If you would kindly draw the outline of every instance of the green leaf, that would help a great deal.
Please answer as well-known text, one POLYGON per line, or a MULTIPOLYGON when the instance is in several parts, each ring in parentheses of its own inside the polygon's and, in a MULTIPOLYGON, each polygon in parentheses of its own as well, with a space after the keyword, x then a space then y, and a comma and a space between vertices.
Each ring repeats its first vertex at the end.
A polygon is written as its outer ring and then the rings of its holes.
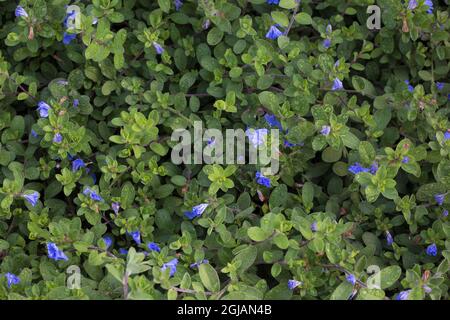
POLYGON ((252 246, 248 246, 248 247, 240 251, 239 252, 233 260, 234 261, 239 262, 240 264, 239 269, 238 267, 239 272, 243 272, 249 268, 251 266, 252 266, 257 256, 257 250, 254 249, 256 248, 252 246))
POLYGON ((203 284, 206 288, 207 289, 212 292, 218 292, 220 289, 220 283, 218 275, 215 269, 209 264, 200 264, 199 267, 199 275, 201 280, 203 284))
POLYGON ((341 150, 337 150, 331 147, 327 147, 322 153, 322 160, 326 162, 331 163, 336 162, 341 159, 342 155, 342 151, 341 150))
POLYGON ((304 12, 301 12, 296 15, 295 20, 297 22, 300 24, 305 25, 309 25, 313 22, 311 17, 308 13, 304 12))
POLYGON ((287 236, 283 233, 279 233, 274 237, 273 242, 281 249, 287 249, 289 245, 289 240, 287 236))
POLYGON ((345 281, 346 282, 343 282, 335 289, 330 298, 330 300, 348 300, 348 299, 352 293, 353 289, 353 284, 352 286, 349 282, 345 281))
POLYGON ((375 159, 376 153, 374 148, 371 143, 370 143, 366 141, 361 141, 358 148, 359 149, 359 153, 361 158, 364 163, 372 163, 375 159))
POLYGON ((280 11, 272 11, 271 14, 273 21, 283 27, 287 27, 289 24, 289 19, 285 13, 280 11))
POLYGON ((431 72, 424 70, 420 70, 418 73, 419 77, 423 80, 426 81, 430 81, 432 80, 432 76, 431 72))
POLYGON ((311 182, 307 182, 303 185, 302 192, 302 198, 303 202, 307 208, 311 208, 313 206, 314 192, 314 187, 312 183, 311 182))
POLYGON ((394 285, 400 277, 402 272, 401 268, 399 266, 395 265, 394 266, 390 266, 385 268, 371 276, 367 279, 367 283, 369 287, 375 287, 375 288, 379 285, 379 289, 386 289, 394 285))
POLYGON ((392 200, 396 199, 398 197, 398 193, 396 189, 394 188, 386 188, 382 193, 384 197, 385 197, 392 200))
POLYGON ((260 242, 265 240, 272 234, 269 232, 267 232, 262 229, 259 227, 251 227, 247 229, 247 233, 250 239, 251 239, 254 241, 260 242))
POLYGON ((282 0, 279 2, 279 6, 282 8, 287 9, 292 9, 296 7, 297 5, 297 4, 296 0, 282 0))
POLYGON ((352 77, 352 84, 355 90, 365 95, 371 96, 375 96, 376 92, 375 88, 372 83, 368 80, 359 76, 356 76, 352 77))
POLYGON ((162 11, 166 13, 170 12, 171 5, 171 1, 169 0, 158 0, 158 4, 162 11))
POLYGON ((383 300, 385 296, 385 295, 384 291, 379 289, 375 289, 361 288, 358 293, 357 300, 383 300))
POLYGON ((344 145, 352 149, 358 149, 360 142, 360 141, 357 136, 356 136, 352 133, 350 131, 341 136, 344 145))
POLYGON ((214 46, 220 43, 223 37, 224 33, 219 28, 215 27, 208 32, 207 39, 208 44, 214 46))
POLYGON ((287 186, 283 184, 284 185, 277 186, 272 192, 270 196, 269 203, 270 207, 273 208, 278 207, 282 207, 285 202, 286 202, 288 197, 288 193, 287 186))
POLYGON ((133 203, 134 202, 135 194, 135 190, 133 184, 129 182, 128 182, 124 184, 121 191, 121 200, 120 202, 122 207, 125 209, 129 208, 133 203))
POLYGON ((277 96, 273 93, 268 91, 264 91, 260 93, 259 92, 258 96, 260 103, 267 108, 273 112, 277 111, 279 103, 277 96))

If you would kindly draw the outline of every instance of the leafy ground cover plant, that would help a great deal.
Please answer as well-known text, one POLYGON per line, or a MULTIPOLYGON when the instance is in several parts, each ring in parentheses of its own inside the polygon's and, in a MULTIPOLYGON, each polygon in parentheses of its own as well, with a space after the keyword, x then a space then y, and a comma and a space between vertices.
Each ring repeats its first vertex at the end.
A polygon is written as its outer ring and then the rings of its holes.
POLYGON ((116 0, 68 1, 21 0, 0 2, 0 299, 448 299, 450 176, 450 82, 450 23, 447 2, 434 0, 321 0, 174 0, 116 0), (170 157, 176 143, 170 137, 178 128, 193 131, 195 122, 201 120, 205 129, 244 129, 251 143, 268 147, 267 134, 271 128, 280 130, 279 172, 267 176, 259 164, 175 164, 170 157), (366 25, 369 5, 380 7, 381 29, 369 30, 366 25))

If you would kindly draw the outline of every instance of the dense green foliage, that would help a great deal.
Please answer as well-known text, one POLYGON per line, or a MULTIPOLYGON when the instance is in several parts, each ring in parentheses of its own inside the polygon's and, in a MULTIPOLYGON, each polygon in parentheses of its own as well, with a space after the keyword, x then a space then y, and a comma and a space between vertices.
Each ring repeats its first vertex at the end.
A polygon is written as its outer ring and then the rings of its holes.
POLYGON ((268 1, 264 0, 99 0, 70 2, 65 0, 0 1, 0 299, 358 299, 448 299, 450 249, 449 196, 450 186, 450 20, 446 1, 431 1, 383 0, 268 1), (283 127, 280 149, 280 171, 263 184, 254 177, 260 165, 175 165, 171 160, 171 133, 178 128, 192 129, 194 121, 202 121, 206 128, 228 129, 271 128, 265 117, 274 115, 283 127), (381 7, 381 30, 367 30, 368 5, 381 7), (78 5, 77 28, 68 27, 66 5, 78 5), (190 220, 184 213, 201 204, 209 204, 199 217, 190 220), (75 280, 77 267, 81 273, 81 288, 67 286, 75 280), (27 14, 17 14, 19 4, 27 14))

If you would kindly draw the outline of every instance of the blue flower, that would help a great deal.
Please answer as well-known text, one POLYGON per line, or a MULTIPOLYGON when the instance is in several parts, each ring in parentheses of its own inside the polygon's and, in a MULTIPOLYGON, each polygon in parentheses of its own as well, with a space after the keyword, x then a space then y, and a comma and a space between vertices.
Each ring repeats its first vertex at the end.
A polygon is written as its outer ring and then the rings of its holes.
POLYGON ((275 40, 283 34, 277 27, 276 25, 272 25, 267 33, 265 37, 272 40, 275 40))
POLYGON ((449 212, 449 211, 445 209, 442 213, 442 215, 444 218, 448 216, 449 212))
POLYGON ((343 89, 343 85, 341 80, 337 78, 335 78, 333 82, 332 90, 334 91, 343 89))
POLYGON ((83 192, 84 195, 89 196, 90 196, 91 199, 97 201, 103 201, 103 198, 99 195, 93 190, 88 187, 86 187, 86 188, 83 192))
POLYGON ((409 163, 409 159, 410 160, 408 156, 404 156, 402 160, 402 163, 406 163, 405 164, 409 163))
POLYGON ((256 174, 256 182, 260 185, 270 188, 271 184, 271 183, 270 179, 264 176, 261 172, 257 171, 256 174))
POLYGON ((5 274, 5 276, 7 280, 7 285, 10 289, 13 284, 16 285, 20 283, 20 278, 14 274, 8 272, 8 273, 5 274))
POLYGON ((428 246, 426 250, 426 254, 430 256, 435 256, 437 255, 437 251, 438 251, 437 247, 435 243, 433 243, 428 246))
POLYGON ((267 4, 272 5, 278 5, 280 0, 267 0, 267 2, 266 0, 267 4))
POLYGON ((156 42, 153 42, 153 46, 155 49, 157 54, 160 55, 164 52, 164 48, 156 42))
POLYGON ((408 300, 409 295, 411 291, 412 290, 405 290, 407 291, 402 291, 397 295, 396 300, 408 300))
POLYGON ((303 284, 302 283, 301 281, 296 281, 298 280, 290 279, 292 280, 288 280, 288 288, 291 290, 293 290, 297 287, 303 284))
POLYGON ((280 128, 278 129, 283 130, 281 123, 278 120, 275 115, 266 113, 264 116, 264 118, 266 121, 270 126, 280 128))
POLYGON ((352 274, 348 274, 346 277, 346 281, 352 284, 353 285, 357 284, 356 283, 356 277, 352 274))
POLYGON ((190 264, 190 268, 194 269, 195 268, 202 264, 206 264, 210 262, 206 259, 205 259, 203 260, 202 260, 198 262, 190 264))
POLYGON ((326 28, 326 32, 327 34, 331 34, 333 29, 331 24, 328 24, 326 28))
POLYGON ((215 145, 216 142, 214 137, 212 137, 207 140, 207 144, 208 146, 212 146, 215 145))
POLYGON ((118 202, 113 202, 111 206, 115 214, 117 215, 120 208, 120 203, 118 202))
POLYGON ((37 110, 42 118, 47 118, 48 116, 48 112, 51 108, 46 102, 42 101, 41 100, 38 104, 38 106, 37 110))
POLYGON ((128 251, 127 249, 123 248, 119 248, 119 254, 123 255, 127 255, 128 251))
POLYGON ((72 40, 74 40, 75 39, 77 35, 76 34, 64 32, 63 37, 63 43, 66 45, 70 44, 72 40))
POLYGON ((442 205, 445 199, 446 194, 438 194, 434 196, 434 198, 438 205, 442 205))
POLYGON ((405 80, 404 82, 405 82, 406 85, 407 83, 408 91, 412 93, 414 91, 414 87, 410 84, 409 80, 405 80))
POLYGON ((103 237, 103 239, 104 243, 105 241, 106 249, 107 249, 111 246, 113 241, 111 237, 110 236, 107 236, 103 237))
POLYGON ((15 12, 15 16, 18 17, 28 17, 28 14, 23 7, 19 5, 19 6, 16 7, 15 12))
POLYGON ((202 25, 202 29, 204 30, 207 30, 210 26, 211 22, 208 18, 207 21, 206 19, 202 25))
POLYGON ((185 216, 187 217, 191 220, 202 215, 205 210, 208 206, 208 204, 204 203, 193 207, 191 211, 188 211, 184 212, 185 216))
POLYGON ((175 10, 178 11, 180 10, 183 4, 182 0, 174 0, 174 2, 175 10))
POLYGON ((422 288, 424 289, 425 293, 429 294, 430 292, 431 294, 432 290, 429 286, 425 285, 423 285, 422 288))
POLYGON ((433 11, 434 7, 433 9, 434 4, 433 4, 432 0, 425 0, 424 4, 428 6, 430 8, 427 11, 428 14, 433 14, 433 11))
POLYGON ((302 146, 305 144, 301 142, 301 143, 296 144, 292 143, 285 139, 283 145, 284 143, 284 146, 289 148, 292 147, 298 146, 302 146))
POLYGON ((78 107, 79 103, 79 99, 74 99, 73 101, 73 105, 74 107, 78 107))
POLYGON ((28 194, 24 194, 23 197, 26 200, 30 203, 33 207, 36 206, 38 200, 40 196, 40 194, 36 191, 32 192, 34 193, 28 194))
POLYGON ((440 91, 442 91, 444 87, 444 83, 438 82, 436 82, 436 88, 440 91))
POLYGON ((149 250, 159 252, 161 251, 160 247, 155 243, 153 242, 149 242, 147 246, 149 250))
POLYGON ((317 232, 317 223, 315 220, 311 225, 310 227, 311 231, 316 232, 317 232))
POLYGON ((80 158, 75 159, 72 163, 72 171, 75 172, 84 167, 86 167, 86 165, 84 161, 80 158))
POLYGON ((55 134, 53 140, 53 142, 58 143, 58 144, 62 142, 63 138, 61 134, 59 132, 55 134))
POLYGON ((139 231, 140 230, 135 230, 137 231, 133 231, 128 233, 139 246, 141 243, 141 235, 139 231))
POLYGON ((294 147, 295 145, 295 144, 288 141, 289 140, 284 140, 284 146, 287 147, 294 147))
POLYGON ((417 8, 418 5, 417 0, 410 0, 408 6, 408 10, 415 10, 413 9, 417 8))
POLYGON ((450 139, 450 130, 447 130, 444 134, 444 141, 445 141, 450 139))
POLYGON ((372 174, 376 174, 376 171, 377 173, 379 167, 377 162, 375 160, 370 167, 369 170, 369 172, 372 174))
POLYGON ((323 45, 327 50, 331 45, 331 39, 327 38, 325 40, 324 38, 323 45))
POLYGON ((37 132, 33 129, 31 131, 31 136, 35 137, 36 139, 38 136, 37 132))
POLYGON ((245 132, 245 133, 248 138, 250 143, 256 148, 261 145, 264 144, 265 139, 268 133, 268 130, 264 128, 262 129, 247 129, 245 132))
POLYGON ((392 236, 390 232, 388 231, 386 231, 386 237, 387 243, 390 247, 394 241, 392 236))
POLYGON ((322 128, 320 132, 322 135, 327 136, 329 135, 331 131, 331 127, 326 125, 322 126, 322 128))
POLYGON ((48 257, 57 261, 60 260, 68 261, 68 257, 64 254, 64 252, 57 247, 55 243, 51 242, 50 241, 47 245, 48 257))
POLYGON ((73 11, 67 14, 64 19, 63 23, 65 27, 65 28, 69 28, 73 26, 71 25, 69 25, 69 20, 74 21, 76 17, 77 13, 74 9, 73 11))
POLYGON ((369 172, 369 169, 363 167, 357 162, 353 164, 353 165, 348 168, 348 171, 356 175, 357 174, 361 172, 369 172))
POLYGON ((174 258, 174 259, 164 264, 163 265, 161 268, 161 272, 164 272, 168 267, 170 270, 169 276, 172 277, 175 273, 177 269, 178 259, 174 258))

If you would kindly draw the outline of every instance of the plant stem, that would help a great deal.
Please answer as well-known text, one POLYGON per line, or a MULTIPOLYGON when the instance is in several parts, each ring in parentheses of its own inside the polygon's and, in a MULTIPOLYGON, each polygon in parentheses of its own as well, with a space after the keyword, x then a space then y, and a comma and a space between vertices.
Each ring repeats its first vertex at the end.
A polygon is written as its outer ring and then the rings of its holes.
POLYGON ((128 291, 129 293, 128 280, 129 276, 127 271, 126 270, 122 281, 123 289, 123 295, 125 300, 128 300, 128 291))
POLYGON ((182 118, 187 121, 190 125, 194 125, 194 122, 190 119, 177 110, 173 108, 169 107, 166 107, 166 109, 182 118))

